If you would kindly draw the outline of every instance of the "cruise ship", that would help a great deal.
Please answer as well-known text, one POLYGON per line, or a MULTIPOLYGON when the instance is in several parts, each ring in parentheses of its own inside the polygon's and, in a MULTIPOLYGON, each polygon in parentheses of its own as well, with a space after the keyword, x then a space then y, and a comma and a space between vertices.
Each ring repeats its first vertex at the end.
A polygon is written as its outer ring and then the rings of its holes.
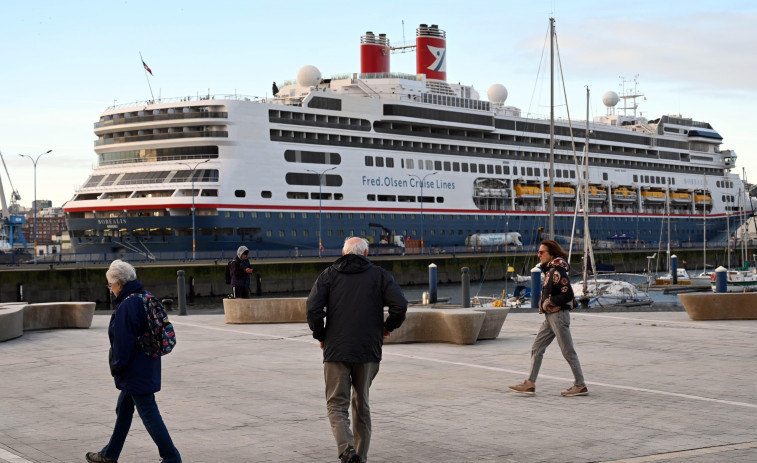
MULTIPOLYGON (((734 172, 736 152, 721 149, 722 137, 709 123, 680 116, 664 116, 651 120, 614 109, 620 99, 639 96, 608 92, 602 97, 608 112, 589 123, 561 120, 554 122, 554 176, 550 187, 550 120, 523 116, 520 109, 506 105, 507 90, 502 84, 491 85, 484 101, 474 87, 446 81, 446 32, 435 25, 421 25, 415 31, 416 72, 408 75, 389 71, 393 48, 385 34, 366 33, 360 40, 361 73, 324 78, 314 65, 301 67, 296 80, 275 88, 273 98, 209 95, 157 100, 109 107, 94 125, 97 166, 64 207, 73 248, 78 253, 138 252, 148 254, 192 251, 194 238, 198 254, 233 250, 242 245, 257 250, 339 248, 347 236, 362 236, 375 243, 389 235, 430 247, 464 246, 466 238, 475 234, 519 232, 525 245, 533 245, 546 236, 550 201, 554 204, 554 237, 571 237, 578 193, 583 185, 588 191, 591 238, 598 241, 624 235, 637 244, 669 239, 661 231, 669 227, 673 243, 712 241, 726 240, 726 229, 735 230, 750 210, 741 179, 734 172), (588 128, 588 180, 576 163, 585 148, 588 128)), ((576 235, 580 238, 583 224, 579 213, 576 235)))

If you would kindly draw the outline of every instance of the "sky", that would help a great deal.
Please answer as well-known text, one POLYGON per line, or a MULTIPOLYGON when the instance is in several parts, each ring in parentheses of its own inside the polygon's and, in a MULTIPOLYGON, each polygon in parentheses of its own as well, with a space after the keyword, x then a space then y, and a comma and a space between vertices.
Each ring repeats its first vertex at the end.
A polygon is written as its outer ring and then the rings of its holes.
MULTIPOLYGON (((315 65, 323 76, 359 72, 359 42, 364 32, 386 33, 394 46, 413 40, 419 23, 438 24, 447 34, 447 80, 475 86, 483 100, 490 85, 500 83, 508 89, 507 105, 519 107, 525 115, 549 115, 548 42, 549 17, 554 17, 564 81, 558 85, 557 115, 582 120, 586 118, 585 87, 591 88, 590 118, 606 113, 600 97, 608 90, 620 93, 621 76, 630 81, 638 75, 638 90, 646 95, 638 110, 649 119, 678 114, 711 124, 725 139, 721 148, 737 152, 737 174, 744 168, 748 180, 757 181, 757 159, 754 155, 756 123, 746 114, 757 107, 757 1, 729 0, 717 2, 668 0, 617 2, 581 0, 413 1, 223 1, 34 1, 0 0, 3 7, 0 54, 0 149, 23 206, 30 207, 34 196, 34 164, 19 153, 34 157, 52 148, 37 163, 37 200, 50 199, 58 207, 71 198, 96 165, 93 125, 108 106, 150 99, 150 91, 139 53, 155 74, 148 80, 157 99, 211 93, 271 97, 271 83, 295 79, 300 66, 315 65)), ((415 74, 414 53, 391 55, 391 71, 415 74)), ((0 173, 7 200, 11 188, 4 171, 0 173)))

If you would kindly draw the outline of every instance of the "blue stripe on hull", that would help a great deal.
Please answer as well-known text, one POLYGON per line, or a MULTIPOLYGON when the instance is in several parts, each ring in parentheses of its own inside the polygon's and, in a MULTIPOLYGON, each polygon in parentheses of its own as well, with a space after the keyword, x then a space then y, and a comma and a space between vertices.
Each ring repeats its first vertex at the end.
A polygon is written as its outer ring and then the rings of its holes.
MULTIPOLYGON (((253 249, 265 249, 316 248, 318 241, 318 214, 309 213, 304 218, 302 213, 271 212, 269 217, 262 211, 254 219, 248 211, 241 217, 234 211, 230 217, 214 216, 196 216, 197 251, 216 251, 227 250, 243 244, 253 249), (237 235, 239 229, 254 230, 252 234, 237 235)), ((76 253, 113 252, 125 248, 147 249, 151 252, 171 252, 191 249, 191 217, 160 217, 128 218, 128 224, 119 224, 118 227, 128 227, 123 236, 103 236, 103 225, 96 219, 69 219, 72 243, 76 253), (156 236, 154 229, 184 229, 183 236, 156 236), (97 237, 76 237, 76 230, 99 230, 97 237), (143 236, 135 236, 131 232, 143 228, 143 236)), ((494 215, 452 215, 424 214, 423 226, 426 246, 464 246, 466 236, 475 233, 519 232, 525 245, 535 245, 548 227, 548 217, 544 215, 504 214, 494 215)), ((368 226, 369 222, 378 223, 401 235, 416 239, 420 238, 421 221, 419 214, 375 213, 333 213, 323 215, 323 245, 327 248, 339 248, 346 237, 364 235, 377 241, 383 231, 368 226)), ((634 245, 638 242, 650 245, 667 242, 667 219, 662 217, 645 217, 591 216, 590 223, 592 240, 608 242, 613 235, 627 234, 635 238, 620 244, 634 245)), ((670 233, 673 246, 701 243, 704 239, 702 216, 670 218, 670 233)), ((725 217, 707 217, 707 242, 723 242, 727 236, 725 217)), ((555 234, 567 240, 572 234, 573 216, 555 216, 555 234)), ((583 218, 577 218, 575 237, 583 237, 583 218)), ((730 227, 732 234, 744 218, 731 216, 730 227)))

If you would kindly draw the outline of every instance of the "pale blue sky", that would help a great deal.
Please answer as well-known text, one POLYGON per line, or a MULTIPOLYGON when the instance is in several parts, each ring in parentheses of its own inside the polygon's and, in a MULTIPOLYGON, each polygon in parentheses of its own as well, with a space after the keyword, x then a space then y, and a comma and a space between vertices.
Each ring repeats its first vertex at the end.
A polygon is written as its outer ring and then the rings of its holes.
MULTIPOLYGON (((583 1, 371 1, 267 2, 257 1, 0 1, 3 11, 0 86, 0 147, 24 206, 29 206, 34 196, 32 163, 17 153, 35 155, 53 148, 37 165, 37 197, 61 206, 86 179, 95 163, 93 124, 108 105, 148 99, 150 94, 139 59, 139 51, 155 74, 150 81, 156 96, 173 97, 203 93, 235 93, 256 96, 270 95, 271 82, 296 78, 297 69, 306 64, 315 65, 325 75, 359 72, 359 39, 364 32, 387 33, 392 43, 402 42, 402 20, 406 39, 412 40, 418 23, 437 24, 447 32, 448 80, 474 85, 484 100, 488 86, 500 82, 509 90, 508 104, 536 114, 548 114, 549 89, 544 71, 536 78, 550 16, 554 13, 572 118, 585 118, 585 86, 592 88, 591 117, 605 113, 600 96, 608 90, 619 91, 619 76, 639 76, 639 89, 647 95, 639 110, 651 120, 665 114, 680 114, 710 123, 725 138, 724 149, 733 149, 739 154, 738 173, 744 166, 751 181, 757 181, 757 159, 754 155, 755 121, 747 114, 757 106, 757 27, 757 7, 753 1, 730 0, 715 2, 641 0, 633 2, 583 1)), ((414 54, 392 55, 392 71, 415 73, 414 54)), ((3 186, 10 189, 3 171, 3 186)))

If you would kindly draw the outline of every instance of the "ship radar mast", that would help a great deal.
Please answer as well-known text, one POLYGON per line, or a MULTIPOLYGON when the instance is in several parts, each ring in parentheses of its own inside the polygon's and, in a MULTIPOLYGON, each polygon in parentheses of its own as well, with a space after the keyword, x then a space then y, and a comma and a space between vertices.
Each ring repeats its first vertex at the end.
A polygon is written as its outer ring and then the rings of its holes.
POLYGON ((639 74, 636 74, 632 80, 626 80, 624 76, 618 76, 621 80, 621 93, 618 97, 623 100, 623 106, 618 109, 623 109, 623 116, 629 116, 628 112, 632 111, 633 118, 636 118, 636 112, 638 105, 635 98, 644 97, 644 93, 639 93, 638 88, 638 80, 639 74), (632 83, 634 87, 626 89, 626 84, 631 84, 632 83), (629 106, 629 100, 631 101, 629 106))

